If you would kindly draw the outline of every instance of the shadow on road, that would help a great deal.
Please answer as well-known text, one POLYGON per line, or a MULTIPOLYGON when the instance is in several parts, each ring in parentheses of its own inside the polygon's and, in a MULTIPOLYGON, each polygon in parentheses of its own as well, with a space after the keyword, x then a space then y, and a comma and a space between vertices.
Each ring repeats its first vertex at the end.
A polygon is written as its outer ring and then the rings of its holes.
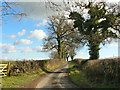
POLYGON ((64 68, 64 69, 59 70, 61 71, 53 72, 55 71, 51 72, 47 72, 50 73, 67 73, 68 72, 68 68, 64 68))
MULTIPOLYGON (((57 72, 53 71, 48 71, 46 68, 45 70, 44 63, 43 63, 40 65, 42 70, 47 73, 67 73, 68 72, 68 68, 61 69, 58 71, 57 72)), ((62 66, 63 68, 66 64, 62 66)))

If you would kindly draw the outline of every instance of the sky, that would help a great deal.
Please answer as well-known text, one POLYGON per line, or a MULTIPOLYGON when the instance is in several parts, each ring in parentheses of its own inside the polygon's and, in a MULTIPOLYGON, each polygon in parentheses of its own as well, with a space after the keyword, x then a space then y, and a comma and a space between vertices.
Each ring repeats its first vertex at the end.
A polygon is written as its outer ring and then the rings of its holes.
MULTIPOLYGON (((49 59, 50 53, 51 52, 44 52, 43 49, 43 39, 47 37, 48 35, 47 25, 48 19, 47 17, 51 15, 53 15, 57 14, 48 8, 47 10, 43 2, 38 3, 28 2, 20 2, 16 9, 18 12, 20 7, 21 8, 20 10, 27 13, 27 16, 23 17, 8 16, 3 19, 7 21, 2 21, 2 26, 0 26, 2 28, 1 33, 0 48, 0 55, 1 53, 0 59, 5 60, 12 60, 35 59, 40 60, 45 59, 49 59)), ((114 57, 118 56, 118 42, 114 42, 114 41, 110 43, 112 44, 108 44, 104 46, 100 45, 100 58, 107 58, 114 57)), ((75 58, 89 58, 89 53, 88 48, 89 47, 85 46, 76 51, 77 55, 76 54, 75 58)), ((120 0, 114 0, 114 2, 118 2, 120 0)), ((113 0, 108 0, 111 2, 113 2, 113 0)))

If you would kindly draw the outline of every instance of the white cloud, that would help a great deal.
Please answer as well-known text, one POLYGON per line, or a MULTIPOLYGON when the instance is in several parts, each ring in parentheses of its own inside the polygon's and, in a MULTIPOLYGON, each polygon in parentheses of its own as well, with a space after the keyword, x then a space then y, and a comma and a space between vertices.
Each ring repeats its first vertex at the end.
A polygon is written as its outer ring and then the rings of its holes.
POLYGON ((17 38, 16 35, 10 35, 12 36, 8 36, 8 38, 15 39, 17 38))
POLYGON ((4 50, 3 51, 3 53, 15 53, 16 51, 16 49, 14 45, 8 44, 0 44, 0 49, 4 50))
POLYGON ((0 49, 2 49, 3 45, 3 44, 0 43, 0 49))
POLYGON ((30 31, 30 32, 27 38, 35 38, 39 40, 41 40, 47 37, 46 33, 42 30, 37 30, 33 31, 30 31))
POLYGON ((45 20, 44 18, 42 22, 37 24, 37 28, 38 27, 42 25, 44 25, 45 26, 47 22, 46 18, 45 20))
POLYGON ((44 49, 44 46, 36 46, 33 50, 37 52, 47 51, 47 49, 44 49))
MULTIPOLYGON (((74 3, 74 1, 79 1, 77 2, 84 1, 82 0, 72 0, 72 1, 68 0, 15 0, 15 2, 17 2, 16 6, 20 8, 22 11, 20 12, 25 12, 26 16, 22 16, 22 17, 36 19, 40 19, 47 18, 49 16, 57 14, 55 13, 57 12, 50 9, 52 8, 47 8, 50 6, 48 2, 48 1, 52 1, 56 3, 57 5, 61 5, 62 8, 66 6, 63 4, 63 1, 70 1, 71 3, 69 4, 74 3)), ((105 0, 108 2, 119 2, 119 0, 105 0)), ((88 2, 88 0, 84 0, 86 2, 88 2)), ((102 1, 100 0, 95 0, 98 1, 102 1)), ((6 1, 10 1, 12 0, 8 0, 6 1)))
POLYGON ((13 35, 8 36, 4 34, 5 38, 10 39, 16 39, 17 38, 16 35, 13 34, 13 35))
POLYGON ((23 44, 27 45, 32 44, 32 41, 31 41, 27 39, 22 39, 19 41, 16 40, 14 43, 14 45, 18 45, 23 44))
POLYGON ((26 30, 24 29, 23 28, 22 32, 18 32, 18 36, 23 36, 25 34, 26 30))
POLYGON ((29 47, 25 47, 23 48, 24 47, 18 49, 21 50, 22 53, 29 53, 34 51, 29 47))
POLYGON ((43 50, 43 46, 37 46, 33 49, 38 52, 44 51, 43 50))
POLYGON ((19 49, 22 53, 26 53, 37 52, 42 52, 46 50, 42 49, 45 47, 41 46, 36 46, 35 48, 25 47, 18 48, 18 51, 19 49))
POLYGON ((17 2, 19 3, 15 6, 19 7, 22 11, 20 12, 25 12, 26 16, 22 16, 26 18, 31 18, 35 20, 42 19, 44 19, 48 17, 48 16, 55 15, 55 11, 51 10, 52 9, 48 7, 49 5, 49 3, 41 2, 37 2, 33 1, 32 3, 30 2, 17 2))

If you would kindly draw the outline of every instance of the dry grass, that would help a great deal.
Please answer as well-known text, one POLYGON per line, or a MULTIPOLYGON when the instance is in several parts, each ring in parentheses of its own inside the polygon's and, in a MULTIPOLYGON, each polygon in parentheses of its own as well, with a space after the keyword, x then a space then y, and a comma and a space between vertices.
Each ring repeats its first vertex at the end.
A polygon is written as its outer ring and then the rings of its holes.
POLYGON ((83 60, 79 59, 81 60, 78 59, 74 61, 78 67, 77 68, 77 69, 82 71, 85 75, 87 77, 88 81, 92 83, 94 82, 96 86, 96 83, 101 86, 102 84, 104 88, 105 87, 108 87, 106 86, 111 87, 109 86, 114 87, 120 87, 119 85, 120 83, 120 71, 119 73, 120 67, 120 58, 110 58, 112 59, 107 59, 91 60, 83 60), (112 85, 114 86, 111 86, 112 85))
POLYGON ((82 71, 84 71, 84 72, 91 82, 92 81, 102 82, 107 81, 111 81, 115 83, 120 83, 120 78, 119 80, 120 72, 118 72, 120 69, 120 58, 115 58, 113 59, 109 59, 95 60, 91 60, 86 63, 83 68, 82 71))

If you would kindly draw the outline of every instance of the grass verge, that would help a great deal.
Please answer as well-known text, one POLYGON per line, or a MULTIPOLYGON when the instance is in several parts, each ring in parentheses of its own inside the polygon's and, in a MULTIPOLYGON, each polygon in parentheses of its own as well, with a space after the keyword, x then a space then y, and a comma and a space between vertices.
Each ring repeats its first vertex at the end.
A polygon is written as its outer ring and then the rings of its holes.
POLYGON ((45 72, 41 71, 35 71, 33 72, 29 72, 28 74, 24 73, 19 73, 18 76, 13 76, 7 77, 9 76, 3 77, 2 78, 2 88, 18 88, 22 87, 28 83, 34 80, 40 76, 41 75, 45 74, 45 72))
MULTIPOLYGON (((42 75, 46 74, 45 73, 45 72, 40 70, 38 71, 32 71, 28 73, 19 73, 18 76, 13 76, 7 77, 9 76, 3 77, 2 78, 2 88, 20 88, 25 86, 23 85, 26 85, 31 82, 33 81, 42 75)), ((67 62, 63 62, 63 63, 49 67, 50 68, 46 70, 50 71, 60 66, 65 63, 67 62)))
POLYGON ((100 83, 96 82, 92 81, 94 82, 90 82, 84 73, 85 72, 81 72, 83 71, 79 69, 77 65, 79 65, 73 62, 71 62, 69 74, 69 76, 72 81, 73 82, 78 86, 81 88, 120 88, 116 86, 118 85, 113 84, 115 83, 109 82, 104 82, 100 83))

